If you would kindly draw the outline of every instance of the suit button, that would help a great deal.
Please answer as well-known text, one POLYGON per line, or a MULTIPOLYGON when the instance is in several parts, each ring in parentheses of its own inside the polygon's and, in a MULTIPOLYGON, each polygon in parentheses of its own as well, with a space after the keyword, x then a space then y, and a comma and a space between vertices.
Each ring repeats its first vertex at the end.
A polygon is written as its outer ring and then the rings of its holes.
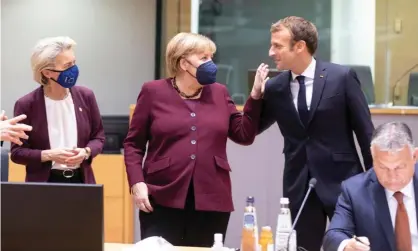
POLYGON ((191 140, 191 144, 195 145, 196 144, 196 140, 191 140))
POLYGON ((190 117, 196 117, 196 115, 193 111, 190 115, 192 116, 190 117))
POLYGON ((196 126, 192 126, 191 129, 192 131, 196 131, 196 126))
POLYGON ((197 157, 195 156, 197 155, 193 154, 189 157, 193 160, 197 157))

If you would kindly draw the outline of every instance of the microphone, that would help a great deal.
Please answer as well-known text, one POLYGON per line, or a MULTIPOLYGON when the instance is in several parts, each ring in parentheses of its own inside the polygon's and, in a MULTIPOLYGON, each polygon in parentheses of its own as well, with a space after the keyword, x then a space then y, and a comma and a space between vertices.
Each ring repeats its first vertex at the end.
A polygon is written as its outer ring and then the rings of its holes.
POLYGON ((408 74, 414 70, 414 68, 418 67, 418 64, 413 65, 410 69, 408 69, 396 80, 394 85, 392 89, 392 103, 393 107, 395 105, 395 101, 397 97, 395 94, 395 92, 398 86, 401 82, 402 79, 408 74))
POLYGON ((300 207, 295 219, 288 237, 287 244, 287 251, 290 251, 290 246, 289 248, 290 242, 290 240, 294 229, 297 223, 301 213, 303 209, 309 195, 312 189, 315 188, 317 181, 315 178, 311 178, 309 182, 309 187, 307 192, 300 207))

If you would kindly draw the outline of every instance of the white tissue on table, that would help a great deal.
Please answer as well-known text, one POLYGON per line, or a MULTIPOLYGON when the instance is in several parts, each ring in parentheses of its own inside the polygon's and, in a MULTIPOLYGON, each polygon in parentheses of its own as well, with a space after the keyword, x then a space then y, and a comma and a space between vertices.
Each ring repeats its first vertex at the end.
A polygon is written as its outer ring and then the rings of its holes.
POLYGON ((124 251, 177 251, 177 249, 163 238, 154 236, 155 237, 150 237, 142 240, 138 242, 131 247, 125 249, 124 251))

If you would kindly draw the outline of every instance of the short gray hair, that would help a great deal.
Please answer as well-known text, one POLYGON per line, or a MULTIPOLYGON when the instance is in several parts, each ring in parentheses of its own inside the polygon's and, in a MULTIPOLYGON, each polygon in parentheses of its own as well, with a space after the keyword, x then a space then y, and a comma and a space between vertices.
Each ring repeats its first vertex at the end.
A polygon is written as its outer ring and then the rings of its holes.
POLYGON ((42 75, 41 71, 47 69, 53 69, 55 65, 55 60, 58 55, 65 50, 73 49, 76 44, 74 40, 68 37, 64 36, 60 36, 56 37, 49 37, 39 40, 33 50, 31 58, 31 65, 33 73, 33 77, 35 81, 41 84, 47 84, 47 79, 42 75))
POLYGON ((405 146, 409 146, 413 150, 414 143, 411 130, 408 125, 402 122, 390 122, 379 125, 373 133, 371 145, 377 146, 380 150, 397 152, 396 151, 402 150, 405 146))

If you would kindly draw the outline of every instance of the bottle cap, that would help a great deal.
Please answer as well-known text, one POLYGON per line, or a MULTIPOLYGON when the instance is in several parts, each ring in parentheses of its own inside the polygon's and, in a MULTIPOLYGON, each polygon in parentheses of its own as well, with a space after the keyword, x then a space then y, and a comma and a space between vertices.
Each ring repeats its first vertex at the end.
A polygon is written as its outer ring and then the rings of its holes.
POLYGON ((289 198, 283 197, 280 199, 280 204, 289 204, 289 198))
POLYGON ((263 226, 262 228, 262 232, 263 231, 271 232, 271 227, 269 226, 263 226))
POLYGON ((219 233, 215 233, 217 234, 214 234, 214 241, 217 243, 222 243, 223 241, 223 234, 219 233))
POLYGON ((254 203, 254 201, 255 201, 253 196, 248 196, 247 199, 247 203, 254 203))

